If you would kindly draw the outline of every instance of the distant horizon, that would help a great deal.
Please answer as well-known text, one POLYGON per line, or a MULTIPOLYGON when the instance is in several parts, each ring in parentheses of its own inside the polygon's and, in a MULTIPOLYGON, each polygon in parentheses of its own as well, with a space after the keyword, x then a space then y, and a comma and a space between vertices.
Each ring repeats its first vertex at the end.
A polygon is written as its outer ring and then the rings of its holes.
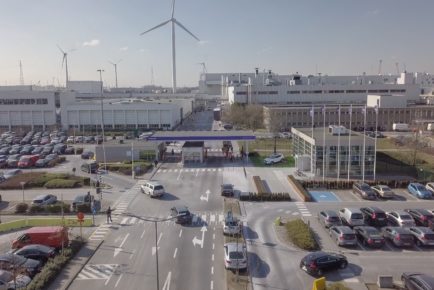
MULTIPOLYGON (((199 42, 181 28, 176 26, 177 87, 193 87, 198 85, 199 76, 203 69, 201 63, 205 62, 207 72, 253 72, 256 66, 262 71, 270 69, 280 75, 299 73, 303 75, 363 75, 377 75, 380 69, 383 75, 396 75, 398 66, 399 71, 434 73, 434 63, 427 61, 434 48, 434 39, 430 37, 434 23, 431 13, 434 9, 434 1, 414 2, 402 0, 366 0, 361 2, 341 0, 320 1, 316 0, 298 1, 277 0, 266 2, 260 0, 220 1, 176 0, 175 18, 198 38, 199 42), (383 65, 379 69, 380 58, 383 65)), ((76 1, 58 0, 3 0, 0 34, 2 38, 0 49, 0 84, 20 85, 20 59, 22 63, 24 84, 65 85, 65 69, 62 65, 62 54, 57 46, 68 53, 69 80, 99 80, 98 69, 104 69, 103 78, 108 87, 115 87, 114 67, 109 61, 117 63, 119 87, 137 87, 154 84, 171 88, 172 71, 171 58, 171 30, 168 24, 141 36, 141 33, 170 19, 171 1, 131 0, 127 4, 113 0, 76 1)))

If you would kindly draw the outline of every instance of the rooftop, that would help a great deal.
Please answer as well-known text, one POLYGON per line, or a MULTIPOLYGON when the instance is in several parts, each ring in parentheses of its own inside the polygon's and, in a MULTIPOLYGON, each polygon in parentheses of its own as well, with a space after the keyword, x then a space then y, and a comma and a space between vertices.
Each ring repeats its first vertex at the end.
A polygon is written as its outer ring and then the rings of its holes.
POLYGON ((159 131, 152 135, 153 136, 148 137, 148 141, 192 141, 227 140, 255 140, 256 138, 253 131, 234 131, 229 131, 159 131))
MULTIPOLYGON (((349 143, 349 139, 351 136, 351 143, 355 145, 355 144, 359 144, 363 143, 363 133, 361 133, 349 130, 350 134, 333 135, 328 132, 329 127, 325 127, 325 143, 330 144, 330 143, 337 144, 339 140, 342 146, 349 143)), ((292 130, 298 131, 299 133, 292 131, 293 134, 300 135, 304 135, 304 137, 313 138, 314 139, 314 143, 320 146, 324 141, 324 127, 306 128, 307 127, 301 128, 294 128, 293 126, 292 130)), ((367 146, 370 145, 370 146, 374 145, 374 138, 365 135, 365 141, 367 146)))

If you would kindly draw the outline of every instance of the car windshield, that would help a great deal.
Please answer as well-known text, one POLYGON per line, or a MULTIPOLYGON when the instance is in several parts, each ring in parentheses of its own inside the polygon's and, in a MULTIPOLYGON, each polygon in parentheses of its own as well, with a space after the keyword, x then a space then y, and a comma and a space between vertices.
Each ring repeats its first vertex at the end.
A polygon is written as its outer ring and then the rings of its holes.
POLYGON ((353 219, 363 219, 363 215, 360 213, 353 213, 351 217, 353 219))
POLYGON ((20 161, 23 162, 27 162, 31 159, 29 158, 25 157, 27 158, 21 158, 20 161))
POLYGON ((223 187, 223 189, 232 189, 232 185, 228 184, 224 184, 223 187))
POLYGON ((32 201, 34 202, 32 203, 42 203, 43 200, 41 199, 36 199, 32 201))
POLYGON ((361 187, 362 190, 370 190, 370 186, 366 184, 362 184, 361 187))
POLYGON ((418 186, 415 186, 418 191, 424 191, 425 189, 425 187, 421 185, 416 185, 418 186))
POLYGON ((382 189, 381 187, 382 191, 387 192, 391 191, 391 189, 387 187, 382 187, 382 189))
POLYGON ((236 226, 239 224, 235 221, 227 221, 226 224, 226 226, 236 226))
POLYGON ((243 253, 241 252, 230 252, 229 254, 229 258, 232 259, 243 259, 244 257, 243 253))
POLYGON ((404 214, 400 215, 400 216, 402 220, 412 220, 411 216, 409 215, 404 214))
POLYGON ((154 187, 154 190, 163 190, 164 189, 162 185, 158 185, 154 187))

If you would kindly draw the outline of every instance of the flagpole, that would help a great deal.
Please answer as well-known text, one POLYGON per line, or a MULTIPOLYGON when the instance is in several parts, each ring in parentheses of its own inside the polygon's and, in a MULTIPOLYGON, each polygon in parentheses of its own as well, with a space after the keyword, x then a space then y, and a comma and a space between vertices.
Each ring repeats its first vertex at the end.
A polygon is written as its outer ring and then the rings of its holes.
POLYGON ((338 127, 339 129, 338 134, 337 159, 338 164, 337 165, 337 181, 339 181, 340 177, 340 145, 341 127, 340 129, 341 123, 341 106, 339 103, 338 112, 338 127))
POLYGON ((365 160, 366 142, 366 122, 367 108, 365 104, 364 111, 364 123, 363 140, 363 145, 362 162, 362 180, 364 183, 365 179, 365 160))
POLYGON ((351 137, 352 133, 351 129, 352 119, 352 103, 350 106, 350 112, 349 110, 350 115, 349 126, 349 134, 348 151, 348 175, 347 179, 348 181, 350 180, 350 176, 351 158, 351 137))
MULTIPOLYGON (((311 137, 313 141, 314 136, 314 106, 312 106, 311 110, 310 114, 311 112, 311 137)), ((316 166, 314 166, 313 159, 313 149, 314 145, 312 142, 311 147, 311 173, 314 173, 315 175, 314 168, 315 167, 316 169, 316 166)))
POLYGON ((324 104, 323 106, 323 124, 324 128, 323 133, 323 183, 325 180, 325 161, 326 155, 325 140, 326 130, 325 119, 325 114, 326 108, 324 104))
POLYGON ((378 115, 379 111, 378 105, 375 106, 376 120, 376 126, 375 135, 374 152, 374 166, 373 170, 374 182, 376 179, 376 162, 377 144, 378 126, 378 115))

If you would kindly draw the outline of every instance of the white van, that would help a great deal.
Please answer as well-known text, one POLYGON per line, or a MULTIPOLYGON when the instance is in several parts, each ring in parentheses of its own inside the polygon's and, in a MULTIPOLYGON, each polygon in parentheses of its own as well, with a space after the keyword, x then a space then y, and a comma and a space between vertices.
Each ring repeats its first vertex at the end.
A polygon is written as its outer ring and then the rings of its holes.
POLYGON ((363 226, 364 224, 364 218, 362 213, 359 209, 355 208, 344 208, 340 210, 339 211, 339 215, 344 224, 350 226, 350 227, 357 226, 363 226))
POLYGON ((144 193, 150 195, 150 197, 161 197, 165 192, 164 187, 159 183, 155 181, 148 181, 141 185, 141 189, 142 193, 144 193))

